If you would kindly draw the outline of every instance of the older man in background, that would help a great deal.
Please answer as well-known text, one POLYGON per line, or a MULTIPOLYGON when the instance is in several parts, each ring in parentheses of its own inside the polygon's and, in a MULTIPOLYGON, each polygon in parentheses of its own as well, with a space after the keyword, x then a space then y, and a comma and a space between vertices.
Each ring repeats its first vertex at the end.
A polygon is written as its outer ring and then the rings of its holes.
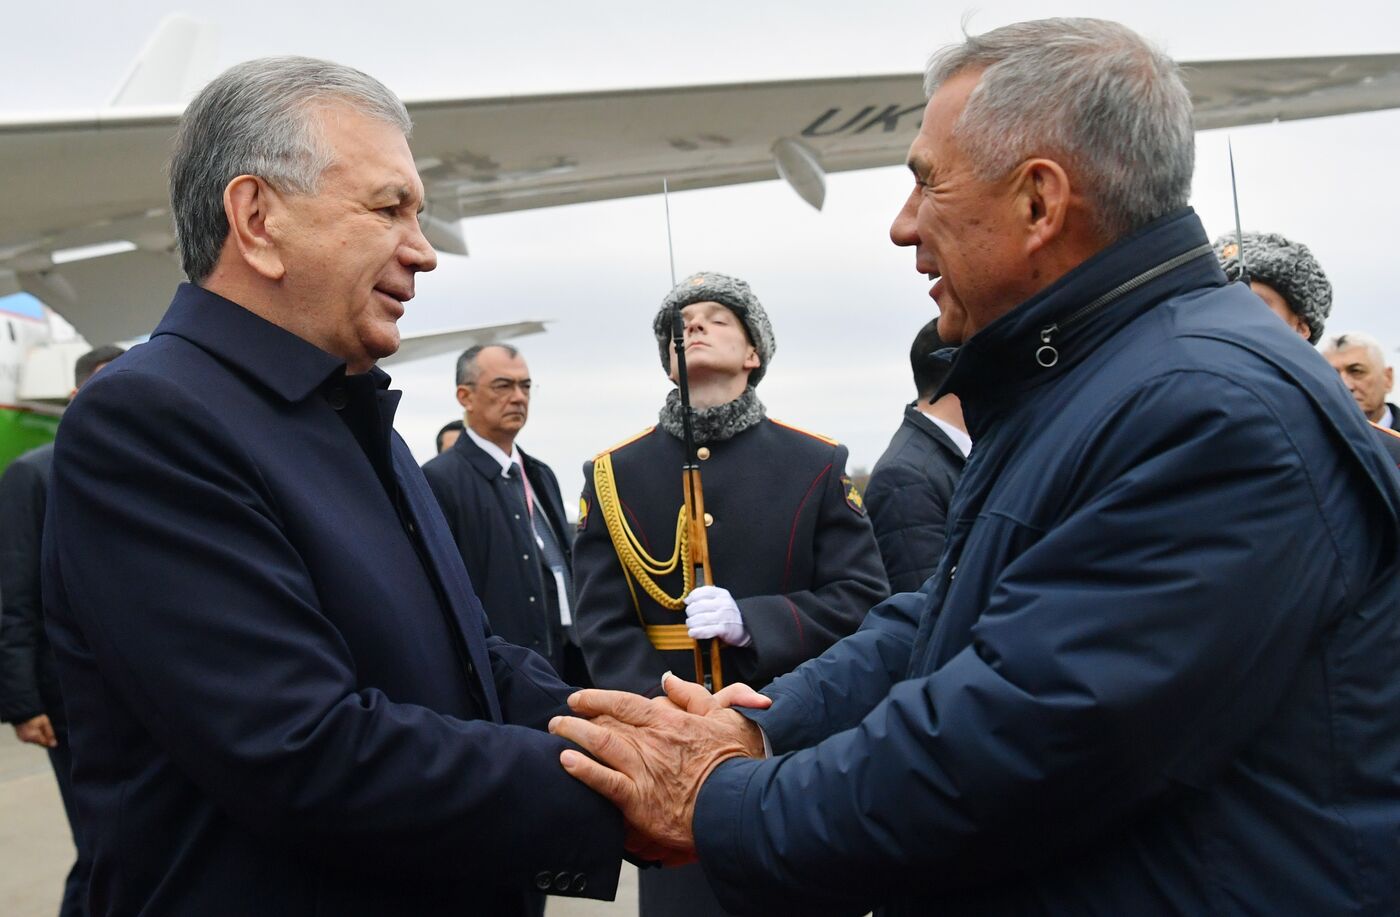
POLYGON ((1347 332, 1327 338, 1322 344, 1322 353, 1338 374, 1366 418, 1374 423, 1392 430, 1400 430, 1400 409, 1386 400, 1394 384, 1393 369, 1389 366, 1380 342, 1369 335, 1359 332, 1347 332))
POLYGON ((423 473, 439 502, 472 583, 490 617, 493 632, 509 641, 542 654, 566 683, 577 686, 590 685, 573 621, 572 531, 568 525, 556 476, 548 465, 517 447, 516 441, 528 418, 533 382, 524 357, 510 344, 476 345, 461 353, 456 366, 456 395, 464 410, 465 432, 450 449, 424 465, 423 473))
POLYGON ((539 656, 492 636, 431 492, 392 423, 399 397, 375 363, 398 347, 397 321, 436 257, 418 225, 424 194, 406 138, 411 126, 401 102, 380 83, 348 67, 302 58, 274 58, 237 65, 204 87, 184 114, 169 172, 181 259, 188 276, 151 338, 91 381, 66 415, 56 443, 44 555, 44 603, 70 716, 79 829, 94 855, 88 896, 93 913, 115 915, 517 915, 541 912, 544 892, 610 897, 617 883, 623 831, 612 805, 558 771, 562 742, 543 729, 569 692, 539 656))
POLYGON ((1223 274, 1189 199, 1194 149, 1191 102, 1175 63, 1124 26, 1097 20, 1049 20, 1005 26, 935 54, 925 80, 930 99, 908 159, 914 185, 890 232, 934 283, 942 339, 961 346, 945 388, 959 395, 976 449, 955 493, 944 555, 920 593, 897 595, 871 611, 860 631, 765 689, 772 707, 740 714, 722 706, 743 692, 714 697, 672 678, 667 690, 689 713, 623 694, 584 692, 570 700, 578 714, 610 714, 622 721, 563 718, 551 726, 601 757, 564 751, 563 766, 616 800, 653 855, 677 862, 696 851, 722 903, 746 913, 1030 914, 1395 913, 1400 902, 1396 825, 1400 823, 1400 481, 1317 353, 1223 274))

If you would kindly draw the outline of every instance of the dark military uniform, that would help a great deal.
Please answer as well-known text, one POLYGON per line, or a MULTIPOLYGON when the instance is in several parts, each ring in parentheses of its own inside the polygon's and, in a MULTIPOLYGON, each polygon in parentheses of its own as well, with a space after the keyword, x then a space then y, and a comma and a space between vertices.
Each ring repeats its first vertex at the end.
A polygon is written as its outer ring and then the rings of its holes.
MULTIPOLYGON (((746 647, 722 647, 724 683, 741 681, 758 688, 821 652, 856 629, 868 609, 888 595, 887 581, 863 503, 845 473, 847 449, 833 441, 766 419, 726 440, 700 449, 705 508, 714 521, 707 529, 715 584, 732 592, 753 641, 746 647)), ((656 650, 644 626, 669 625, 663 641, 684 638, 685 611, 663 608, 633 577, 625 575, 595 491, 595 462, 587 462, 574 559, 579 637, 596 686, 655 695, 664 671, 694 678, 693 652, 688 648, 656 650)), ((609 450, 620 511, 637 540, 654 559, 671 558, 682 500, 683 444, 657 427, 609 450)), ((668 596, 679 597, 684 588, 679 568, 654 580, 668 596)))
MULTIPOLYGON (((819 654, 858 627, 868 609, 889 595, 887 581, 862 499, 844 472, 848 451, 834 441, 765 419, 728 439, 699 448, 705 510, 713 520, 707 530, 715 584, 731 591, 752 640, 746 647, 720 646, 724 683, 743 682, 758 688, 819 654)), ((661 676, 668 670, 689 679, 696 677, 692 644, 686 633, 684 608, 666 609, 623 569, 595 488, 595 466, 609 457, 618 510, 639 546, 656 561, 670 560, 676 546, 678 518, 682 505, 683 442, 658 426, 587 462, 574 557, 577 594, 576 624, 594 685, 652 695, 659 693, 661 676), (652 638, 663 644, 676 649, 656 649, 652 638)), ((642 871, 638 885, 642 917, 709 917, 724 915, 698 864, 674 869, 642 871)), ((673 573, 652 577, 667 597, 683 595, 682 558, 673 573)))

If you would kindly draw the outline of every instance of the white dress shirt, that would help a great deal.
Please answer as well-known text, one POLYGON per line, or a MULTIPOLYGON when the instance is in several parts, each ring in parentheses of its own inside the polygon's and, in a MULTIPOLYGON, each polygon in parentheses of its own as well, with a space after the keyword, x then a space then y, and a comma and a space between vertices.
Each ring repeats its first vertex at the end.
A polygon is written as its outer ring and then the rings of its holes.
POLYGON ((949 437, 965 458, 969 455, 972 447, 972 440, 967 432, 919 407, 920 411, 934 423, 949 437))

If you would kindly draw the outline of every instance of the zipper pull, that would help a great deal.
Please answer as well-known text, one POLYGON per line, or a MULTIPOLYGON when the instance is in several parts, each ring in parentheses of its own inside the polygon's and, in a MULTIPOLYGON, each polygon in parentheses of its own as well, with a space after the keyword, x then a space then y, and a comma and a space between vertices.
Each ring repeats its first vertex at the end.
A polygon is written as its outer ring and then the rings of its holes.
POLYGON ((1059 355, 1057 349, 1051 345, 1051 338, 1059 329, 1057 324, 1051 324, 1043 328, 1039 334, 1043 345, 1036 350, 1035 359, 1042 368, 1051 368, 1057 364, 1059 355))

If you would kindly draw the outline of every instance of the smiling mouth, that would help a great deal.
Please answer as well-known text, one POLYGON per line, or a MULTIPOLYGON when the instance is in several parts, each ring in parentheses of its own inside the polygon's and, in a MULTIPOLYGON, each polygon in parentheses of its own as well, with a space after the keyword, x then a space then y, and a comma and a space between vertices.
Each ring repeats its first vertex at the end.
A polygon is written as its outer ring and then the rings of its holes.
POLYGON ((375 287, 374 292, 384 299, 394 304, 400 317, 404 311, 404 304, 413 298, 414 294, 412 290, 391 289, 387 289, 380 287, 375 287))

